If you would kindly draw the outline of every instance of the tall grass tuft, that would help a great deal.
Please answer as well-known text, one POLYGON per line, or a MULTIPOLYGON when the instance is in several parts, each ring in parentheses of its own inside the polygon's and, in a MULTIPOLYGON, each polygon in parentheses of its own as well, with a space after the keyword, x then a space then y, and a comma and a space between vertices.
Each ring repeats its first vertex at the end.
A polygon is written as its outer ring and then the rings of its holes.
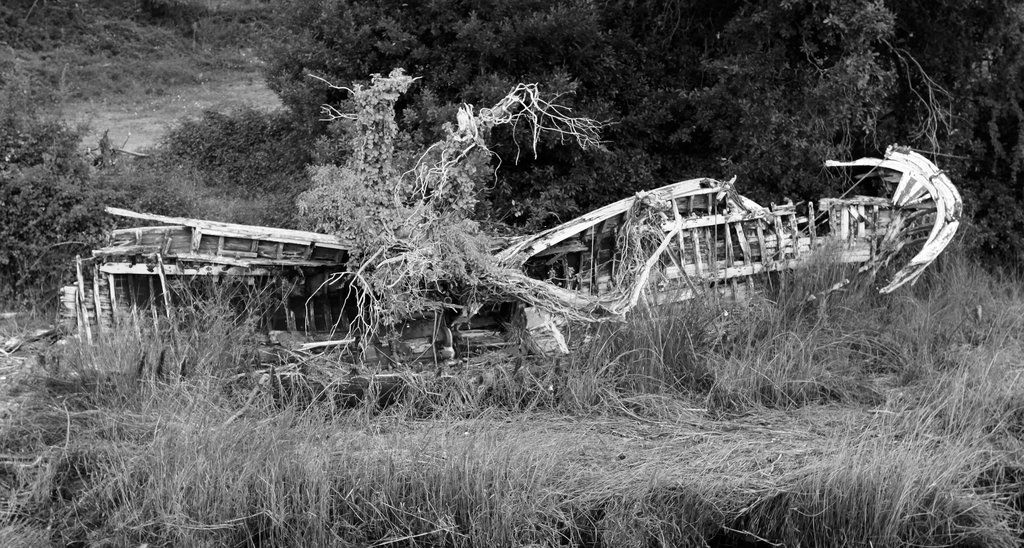
POLYGON ((56 544, 235 546, 736 546, 761 543, 812 546, 1017 546, 1024 521, 1021 354, 1020 283, 992 275, 952 257, 917 287, 888 297, 857 286, 807 303, 844 272, 827 265, 804 281, 780 277, 756 300, 742 306, 712 300, 694 301, 671 311, 643 309, 622 324, 603 326, 578 353, 545 367, 528 361, 480 384, 418 385, 395 405, 383 410, 373 402, 346 412, 325 402, 258 399, 245 403, 251 343, 258 326, 240 311, 241 296, 225 294, 179 309, 175 321, 140 314, 119 334, 90 347, 71 342, 50 361, 51 371, 21 390, 31 394, 0 431, 0 453, 26 455, 15 464, 0 466, 3 485, 17 485, 0 516, 0 539, 44 539, 56 544))

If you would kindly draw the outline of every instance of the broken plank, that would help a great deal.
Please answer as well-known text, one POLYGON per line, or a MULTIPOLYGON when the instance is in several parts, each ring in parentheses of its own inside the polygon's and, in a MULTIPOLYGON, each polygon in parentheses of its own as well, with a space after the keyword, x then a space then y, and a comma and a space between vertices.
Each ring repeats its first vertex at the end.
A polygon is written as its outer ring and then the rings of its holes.
MULTIPOLYGON (((175 264, 165 264, 165 276, 268 276, 275 273, 274 269, 258 267, 243 267, 223 265, 207 265, 195 267, 186 267, 175 264)), ((113 263, 107 263, 100 266, 100 271, 106 274, 121 275, 127 274, 138 275, 157 276, 156 267, 143 264, 113 263)))
POLYGON ((205 233, 213 235, 302 244, 316 243, 322 246, 346 249, 351 248, 351 243, 338 237, 320 233, 268 227, 226 223, 196 219, 140 213, 120 208, 108 207, 104 210, 110 214, 123 217, 199 228, 205 233))
POLYGON ((690 233, 693 244, 694 254, 694 262, 696 275, 700 278, 703 274, 704 268, 704 261, 702 256, 701 245, 699 234, 700 229, 690 229, 690 233))
MULTIPOLYGON (((571 221, 516 242, 496 255, 499 261, 507 264, 520 263, 549 247, 583 232, 587 229, 628 211, 635 203, 636 195, 592 211, 571 221)), ((698 194, 702 192, 717 192, 717 189, 703 187, 711 180, 703 178, 684 181, 656 189, 650 192, 669 200, 692 194, 698 194)))
POLYGON ((301 344, 298 348, 298 350, 306 351, 316 349, 348 346, 357 343, 357 338, 344 338, 346 339, 313 342, 301 344))

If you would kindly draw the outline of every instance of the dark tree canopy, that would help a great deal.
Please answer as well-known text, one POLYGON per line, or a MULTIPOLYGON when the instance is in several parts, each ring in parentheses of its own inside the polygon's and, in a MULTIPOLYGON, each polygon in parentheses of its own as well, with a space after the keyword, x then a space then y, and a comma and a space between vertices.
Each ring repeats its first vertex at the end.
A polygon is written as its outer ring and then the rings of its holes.
POLYGON ((315 121, 321 104, 343 101, 346 95, 306 76, 312 73, 339 84, 367 81, 372 73, 385 74, 397 66, 421 78, 398 105, 400 127, 413 145, 434 142, 442 122, 452 120, 458 103, 490 104, 519 82, 536 82, 579 115, 607 121, 605 151, 583 152, 549 139, 537 157, 519 152, 513 135, 494 135, 503 164, 498 182, 483 198, 484 214, 520 224, 545 225, 645 187, 693 176, 742 177, 748 193, 766 200, 815 198, 844 184, 823 175, 823 160, 877 153, 893 141, 944 154, 939 163, 952 171, 976 210, 978 243, 994 251, 995 236, 1024 232, 1024 178, 1022 38, 1024 2, 1005 0, 904 0, 669 1, 631 0, 579 1, 437 0, 422 2, 344 0, 297 0, 287 19, 288 47, 270 53, 268 79, 297 116, 315 121))

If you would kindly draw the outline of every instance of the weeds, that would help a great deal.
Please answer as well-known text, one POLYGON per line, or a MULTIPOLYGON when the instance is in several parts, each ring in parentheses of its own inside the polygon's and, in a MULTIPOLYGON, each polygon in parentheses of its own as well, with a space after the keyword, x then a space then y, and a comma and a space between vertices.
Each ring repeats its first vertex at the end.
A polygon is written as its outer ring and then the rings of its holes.
POLYGON ((217 10, 198 2, 175 2, 183 9, 180 17, 146 19, 134 3, 126 0, 93 1, 86 10, 76 2, 58 0, 44 3, 18 2, 9 7, 0 7, 0 31, 11 48, 9 52, 0 52, 0 73, 17 68, 32 75, 36 99, 99 99, 115 95, 150 95, 177 86, 201 83, 222 70, 252 70, 252 50, 258 45, 257 38, 266 41, 273 18, 271 6, 262 3, 217 10))
POLYGON ((25 456, 0 466, 0 476, 10 494, 0 524, 5 539, 39 539, 47 526, 49 542, 173 545, 631 546, 736 545, 759 542, 828 546, 1016 546, 1022 521, 1021 400, 1019 286, 951 257, 914 289, 893 297, 872 297, 869 288, 850 288, 822 305, 805 303, 809 288, 784 275, 762 299, 744 307, 698 300, 670 315, 641 309, 630 322, 593 334, 575 355, 545 369, 530 364, 490 380, 482 396, 471 383, 413 384, 407 396, 384 410, 372 403, 348 411, 302 398, 276 402, 265 392, 244 409, 251 331, 237 299, 227 295, 175 324, 141 315, 122 334, 91 347, 71 343, 56 353, 48 373, 21 388, 29 397, 0 434, 0 452, 25 456), (158 349, 164 349, 164 373, 156 375, 158 349))

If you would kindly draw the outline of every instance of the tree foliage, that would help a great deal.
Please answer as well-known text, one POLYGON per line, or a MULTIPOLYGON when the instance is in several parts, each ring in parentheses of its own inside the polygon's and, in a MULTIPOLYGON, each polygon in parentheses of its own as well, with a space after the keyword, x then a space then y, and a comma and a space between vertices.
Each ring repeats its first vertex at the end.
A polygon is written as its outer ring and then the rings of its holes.
POLYGON ((974 202, 983 243, 1024 227, 1024 214, 1004 208, 1007 200, 1022 205, 1022 63, 1020 50, 1024 12, 1020 0, 937 1, 853 0, 718 1, 702 0, 506 1, 437 0, 429 2, 368 2, 364 0, 298 0, 287 27, 295 34, 287 47, 271 53, 267 70, 271 84, 298 116, 310 117, 319 104, 337 102, 340 92, 316 86, 305 74, 314 73, 335 82, 354 82, 400 65, 423 78, 396 106, 400 128, 414 141, 424 144, 437 140, 439 127, 462 102, 489 104, 517 82, 536 82, 559 94, 577 114, 614 122, 605 132, 606 149, 585 153, 551 139, 540 142, 538 157, 517 156, 514 130, 495 131, 493 149, 503 162, 501 176, 483 200, 492 217, 540 226, 649 186, 691 176, 741 176, 753 197, 778 201, 780 194, 801 200, 839 189, 844 183, 822 176, 823 159, 874 154, 893 141, 947 156, 939 158, 974 202))
POLYGON ((89 166, 76 151, 81 133, 38 113, 22 78, 8 74, 8 83, 0 88, 0 299, 19 297, 37 297, 36 292, 55 289, 61 275, 66 272, 68 259, 86 250, 98 240, 108 223, 102 209, 102 203, 109 193, 90 184, 89 166))

